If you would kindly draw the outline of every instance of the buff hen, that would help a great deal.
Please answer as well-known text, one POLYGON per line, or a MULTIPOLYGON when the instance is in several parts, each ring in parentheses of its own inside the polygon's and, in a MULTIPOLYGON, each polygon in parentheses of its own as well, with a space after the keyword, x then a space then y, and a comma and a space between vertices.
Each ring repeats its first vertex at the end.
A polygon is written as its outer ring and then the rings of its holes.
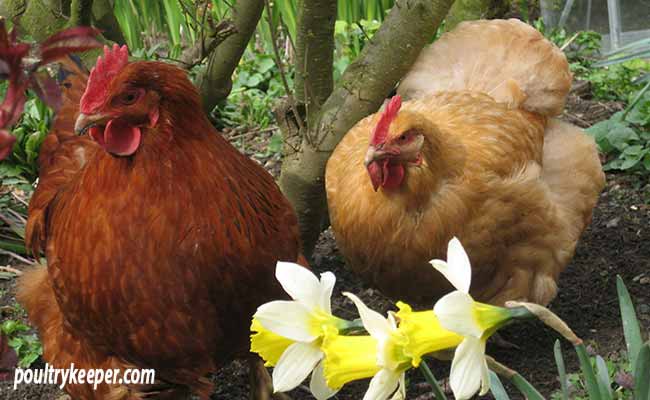
POLYGON ((428 263, 431 259, 444 259, 448 241, 456 235, 464 245, 474 267, 471 292, 479 300, 499 305, 514 298, 546 304, 556 296, 558 277, 573 257, 575 247, 590 218, 605 181, 594 141, 578 128, 555 118, 563 109, 572 78, 565 55, 533 28, 517 20, 467 21, 423 51, 384 110, 359 122, 342 140, 327 163, 326 186, 331 223, 337 242, 351 270, 393 298, 429 304, 452 288, 428 263))

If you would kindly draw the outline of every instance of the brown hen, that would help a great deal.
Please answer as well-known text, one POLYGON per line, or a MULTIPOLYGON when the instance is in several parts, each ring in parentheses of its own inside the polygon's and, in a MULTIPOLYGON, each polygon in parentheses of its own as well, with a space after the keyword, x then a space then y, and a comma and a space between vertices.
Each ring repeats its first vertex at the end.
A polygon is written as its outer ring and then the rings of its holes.
POLYGON ((161 62, 128 62, 126 48, 107 50, 89 77, 81 68, 68 62, 64 86, 65 104, 43 146, 40 157, 40 182, 31 201, 26 241, 36 254, 43 248, 48 264, 24 276, 18 296, 43 340, 45 361, 61 369, 74 363, 76 368, 153 368, 156 372, 156 384, 143 386, 101 385, 95 392, 90 385, 67 385, 66 390, 76 399, 181 398, 191 392, 207 399, 213 388, 206 376, 237 356, 247 355, 250 319, 259 304, 284 296, 273 275, 277 260, 297 261, 300 247, 296 216, 270 175, 260 166, 240 153, 218 134, 202 111, 198 93, 183 70, 161 62))

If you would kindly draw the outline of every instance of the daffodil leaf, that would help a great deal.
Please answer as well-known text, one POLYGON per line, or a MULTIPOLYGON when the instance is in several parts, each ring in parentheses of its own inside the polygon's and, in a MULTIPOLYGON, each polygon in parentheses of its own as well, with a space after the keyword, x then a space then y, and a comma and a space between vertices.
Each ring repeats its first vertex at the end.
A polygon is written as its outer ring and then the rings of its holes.
POLYGON ((628 356, 633 371, 635 370, 637 357, 642 344, 641 332, 634 306, 627 289, 620 275, 617 278, 617 290, 622 321, 628 356))
POLYGON ((568 380, 566 372, 565 364, 561 349, 561 345, 559 340, 556 340, 554 347, 554 354, 559 376, 560 383, 561 387, 562 399, 565 400, 569 400, 568 393, 568 380))
POLYGON ((650 399, 650 380, 642 378, 650 375, 650 341, 644 344, 641 348, 638 355, 636 368, 634 371, 635 375, 635 393, 638 399, 650 399))
POLYGON ((489 372, 490 378, 490 383, 492 395, 494 396, 495 400, 510 400, 510 399, 504 387, 497 374, 492 371, 489 372))

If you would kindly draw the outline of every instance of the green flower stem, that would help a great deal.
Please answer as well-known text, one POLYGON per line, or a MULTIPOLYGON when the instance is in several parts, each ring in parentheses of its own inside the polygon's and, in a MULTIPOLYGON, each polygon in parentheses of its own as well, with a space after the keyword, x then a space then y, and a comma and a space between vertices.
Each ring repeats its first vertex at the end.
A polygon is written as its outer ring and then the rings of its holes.
POLYGON ((359 318, 351 321, 345 320, 341 320, 341 327, 338 334, 347 336, 358 335, 363 335, 368 334, 363 325, 363 321, 359 318))
POLYGON ((446 400, 446 397, 442 389, 438 383, 437 380, 428 366, 426 360, 422 360, 419 366, 420 371, 432 388, 432 390, 436 400, 446 400))
POLYGON ((531 319, 536 318, 535 314, 531 313, 527 308, 521 306, 513 308, 510 308, 509 311, 513 319, 520 319, 518 320, 527 319, 531 319))

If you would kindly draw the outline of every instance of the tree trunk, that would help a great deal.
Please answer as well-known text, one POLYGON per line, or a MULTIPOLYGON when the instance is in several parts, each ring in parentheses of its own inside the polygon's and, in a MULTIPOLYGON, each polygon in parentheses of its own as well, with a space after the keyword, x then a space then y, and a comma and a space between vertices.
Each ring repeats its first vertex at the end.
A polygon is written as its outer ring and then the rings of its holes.
POLYGON ((490 19, 501 18, 510 10, 510 0, 456 0, 452 6, 445 22, 445 30, 449 31, 456 27, 459 23, 463 21, 483 19, 490 19))
POLYGON ((239 0, 232 6, 233 22, 238 32, 229 37, 212 52, 208 59, 208 64, 204 74, 197 80, 202 96, 204 110, 209 114, 219 102, 227 97, 232 87, 232 75, 240 60, 254 32, 264 7, 264 0, 239 0))
MULTIPOLYGON (((304 253, 310 256, 321 231, 327 208, 324 185, 324 175, 326 163, 331 153, 341 139, 359 120, 376 111, 398 82, 407 72, 424 46, 430 41, 454 0, 397 0, 380 29, 366 46, 356 61, 348 67, 332 93, 323 104, 319 112, 311 121, 299 144, 298 151, 284 157, 280 183, 282 190, 292 203, 299 219, 304 253)), ((305 59, 316 55, 307 53, 305 59)))

